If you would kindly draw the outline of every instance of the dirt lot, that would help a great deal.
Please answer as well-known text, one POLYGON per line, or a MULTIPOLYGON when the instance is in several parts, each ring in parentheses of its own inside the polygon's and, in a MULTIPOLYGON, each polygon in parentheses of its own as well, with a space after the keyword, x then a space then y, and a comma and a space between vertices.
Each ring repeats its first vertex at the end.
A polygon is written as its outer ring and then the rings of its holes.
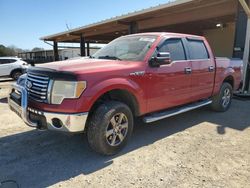
POLYGON ((16 180, 21 187, 45 187, 49 186, 58 187, 177 187, 250 187, 250 101, 244 101, 234 100, 230 111, 223 113, 212 112, 207 108, 203 108, 148 125, 137 123, 131 142, 119 155, 108 157, 100 156, 90 150, 83 135, 68 135, 50 132, 40 132, 27 127, 17 116, 8 109, 6 101, 6 89, 0 89, 0 182, 7 179, 16 180))

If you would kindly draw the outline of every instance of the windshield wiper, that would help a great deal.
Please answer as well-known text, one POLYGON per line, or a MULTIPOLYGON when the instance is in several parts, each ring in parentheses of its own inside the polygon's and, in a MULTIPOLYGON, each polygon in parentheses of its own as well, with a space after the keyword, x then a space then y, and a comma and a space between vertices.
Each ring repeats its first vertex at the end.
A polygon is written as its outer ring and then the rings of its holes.
POLYGON ((115 56, 111 56, 108 55, 104 56, 99 56, 98 59, 107 59, 116 60, 120 60, 121 62, 121 59, 115 56))

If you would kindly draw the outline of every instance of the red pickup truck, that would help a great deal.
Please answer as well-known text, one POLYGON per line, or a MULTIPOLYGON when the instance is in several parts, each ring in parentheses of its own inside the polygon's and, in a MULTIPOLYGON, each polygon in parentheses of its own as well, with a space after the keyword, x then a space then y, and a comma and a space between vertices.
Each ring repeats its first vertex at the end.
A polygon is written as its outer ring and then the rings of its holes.
POLYGON ((224 112, 230 107, 233 91, 240 88, 242 61, 223 58, 215 58, 205 37, 182 34, 170 33, 142 33, 119 37, 97 52, 91 57, 45 64, 27 69, 27 74, 22 76, 12 88, 9 98, 9 107, 20 116, 27 125, 40 129, 68 132, 86 132, 89 144, 96 152, 107 155, 115 154, 124 147, 131 135, 135 117, 142 117, 145 123, 149 123, 207 105, 217 111, 224 112))

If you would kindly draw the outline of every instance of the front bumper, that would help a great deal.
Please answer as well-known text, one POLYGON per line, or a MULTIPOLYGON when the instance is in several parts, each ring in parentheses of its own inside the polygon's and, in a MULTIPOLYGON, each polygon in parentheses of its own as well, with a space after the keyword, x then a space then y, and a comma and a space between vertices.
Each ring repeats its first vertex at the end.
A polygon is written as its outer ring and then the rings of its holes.
POLYGON ((28 95, 27 90, 23 87, 19 85, 15 84, 13 84, 11 90, 11 92, 8 98, 8 102, 10 109, 16 113, 19 117, 21 117, 26 124, 31 127, 39 129, 45 129, 66 132, 83 132, 87 121, 88 113, 67 114, 63 113, 56 113, 46 112, 36 109, 28 107, 28 95))

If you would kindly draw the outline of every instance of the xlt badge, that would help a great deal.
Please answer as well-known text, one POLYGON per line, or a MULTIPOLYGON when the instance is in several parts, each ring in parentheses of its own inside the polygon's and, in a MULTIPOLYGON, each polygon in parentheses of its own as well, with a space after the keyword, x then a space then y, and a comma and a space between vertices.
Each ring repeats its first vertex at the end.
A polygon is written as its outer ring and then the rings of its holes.
POLYGON ((134 72, 130 73, 130 76, 143 76, 145 73, 145 71, 136 71, 138 72, 134 72))

